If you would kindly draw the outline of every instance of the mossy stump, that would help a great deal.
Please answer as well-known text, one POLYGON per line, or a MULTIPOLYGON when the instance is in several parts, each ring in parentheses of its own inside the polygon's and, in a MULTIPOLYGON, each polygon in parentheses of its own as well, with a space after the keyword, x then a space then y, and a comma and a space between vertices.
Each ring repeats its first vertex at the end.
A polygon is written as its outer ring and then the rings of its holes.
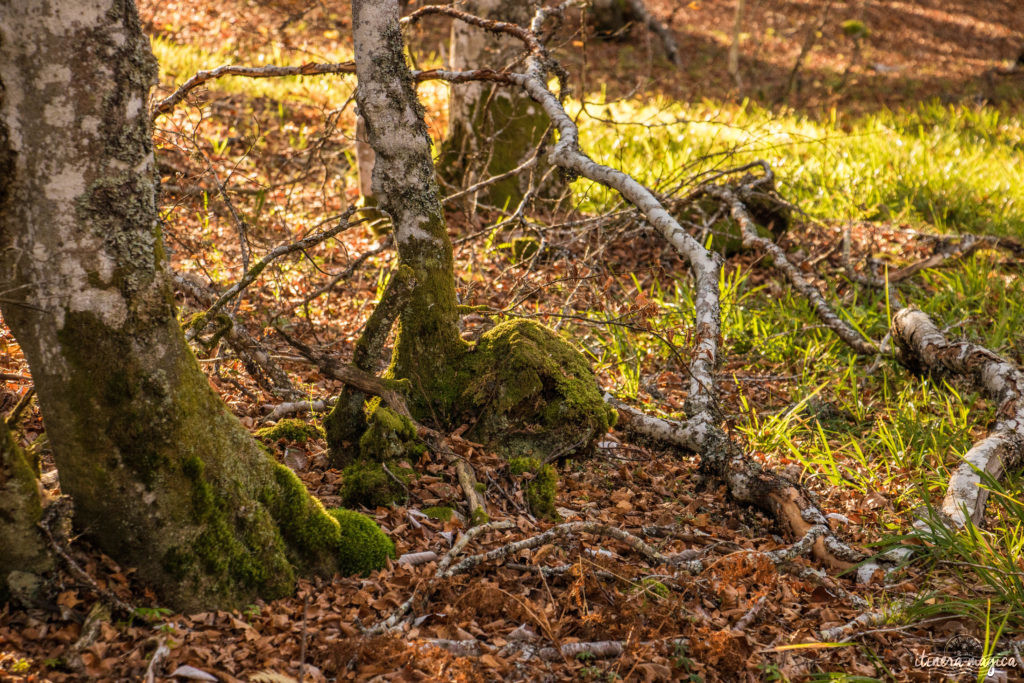
POLYGON ((367 402, 366 429, 359 440, 358 455, 343 470, 342 498, 345 505, 352 507, 363 505, 372 508, 387 505, 405 500, 407 496, 407 485, 415 473, 408 465, 417 460, 425 450, 425 446, 418 439, 415 427, 409 419, 380 404, 379 398, 367 402))
POLYGON ((507 458, 534 457, 549 461, 592 452, 597 441, 614 424, 617 414, 603 400, 591 367, 582 353, 552 330, 534 321, 518 319, 505 322, 484 333, 463 362, 464 385, 457 399, 467 414, 467 423, 472 425, 466 438, 488 445, 507 458))

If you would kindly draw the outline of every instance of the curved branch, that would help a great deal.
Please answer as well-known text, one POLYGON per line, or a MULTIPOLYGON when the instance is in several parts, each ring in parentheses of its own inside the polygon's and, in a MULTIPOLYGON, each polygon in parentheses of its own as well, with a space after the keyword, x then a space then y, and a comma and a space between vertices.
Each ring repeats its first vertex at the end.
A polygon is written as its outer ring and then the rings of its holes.
POLYGON ((975 444, 964 456, 964 461, 951 476, 941 511, 958 526, 963 527, 969 517, 976 524, 982 520, 989 491, 982 486, 982 472, 997 480, 1006 469, 1021 462, 1024 452, 1024 373, 1015 365, 983 347, 965 341, 949 342, 925 312, 909 306, 899 311, 893 318, 892 334, 900 353, 900 361, 913 372, 962 376, 997 402, 997 421, 986 437, 975 444))

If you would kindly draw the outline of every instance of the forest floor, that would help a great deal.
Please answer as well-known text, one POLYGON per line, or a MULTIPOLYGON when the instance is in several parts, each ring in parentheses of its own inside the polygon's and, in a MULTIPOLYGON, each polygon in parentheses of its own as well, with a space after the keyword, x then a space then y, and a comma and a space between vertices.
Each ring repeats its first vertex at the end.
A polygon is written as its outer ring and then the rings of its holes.
MULTIPOLYGON (((0 608, 0 680, 142 680, 156 656, 156 681, 187 665, 222 681, 417 680, 943 680, 944 673, 916 662, 963 635, 1010 656, 1024 634, 1024 501, 1017 475, 995 490, 985 527, 944 538, 908 538, 915 511, 940 501, 950 472, 994 416, 990 401, 954 383, 912 377, 891 358, 858 358, 817 321, 810 307, 756 254, 730 255, 723 279, 723 401, 731 431, 756 458, 805 484, 852 546, 867 548, 913 543, 921 552, 893 578, 856 586, 850 577, 817 576, 808 557, 777 566, 763 558, 788 543, 763 513, 730 502, 724 490, 698 476, 698 456, 609 435, 592 458, 561 464, 557 500, 562 521, 595 521, 642 535, 664 553, 689 552, 707 567, 697 576, 677 575, 612 539, 577 534, 437 582, 436 563, 397 564, 369 576, 303 581, 296 596, 231 612, 174 615, 84 537, 75 539, 70 553, 97 585, 138 608, 135 617, 107 620, 87 639, 83 625, 102 594, 65 568, 54 578, 54 599, 32 609, 0 608), (389 635, 362 635, 416 592, 411 621, 389 635), (820 633, 864 614, 851 592, 886 616, 829 642, 820 633), (611 651, 560 654, 572 642, 612 641, 611 651)), ((780 242, 850 322, 877 340, 886 334, 894 302, 845 278, 844 238, 856 269, 897 269, 933 256, 951 235, 986 232, 1024 241, 1024 72, 1010 67, 1024 46, 1024 16, 1014 0, 820 3, 795 0, 750 0, 742 34, 741 87, 725 71, 734 3, 652 1, 650 5, 676 32, 685 67, 671 67, 654 37, 636 27, 616 41, 600 42, 571 20, 554 50, 571 70, 584 146, 594 157, 634 173, 663 191, 683 191, 697 174, 761 157, 774 164, 782 194, 804 210, 780 242), (870 31, 859 46, 843 27, 859 21, 870 31)), ((563 205, 535 207, 528 222, 505 221, 501 211, 464 201, 447 206, 461 303, 484 308, 464 320, 467 339, 509 316, 533 316, 573 339, 590 357, 603 387, 646 411, 671 416, 684 406, 693 296, 686 265, 657 235, 615 213, 624 207, 608 192, 578 180, 563 205), (513 240, 541 235, 544 248, 527 262, 515 257, 513 240)), ((239 218, 254 259, 325 224, 356 200, 351 77, 218 81, 156 122, 165 234, 174 268, 221 292, 243 273, 239 218)), ((240 299, 235 313, 312 402, 336 396, 341 386, 301 359, 272 328, 276 326, 345 361, 396 260, 385 238, 360 225, 296 258, 276 260, 240 299)), ((294 64, 351 59, 350 18, 322 3, 164 0, 139 7, 161 65, 160 98, 197 70, 225 64, 294 64)), ((1022 263, 1000 252, 982 250, 901 283, 901 295, 952 330, 1020 364, 1024 360, 1022 263)), ((427 453, 404 504, 369 511, 395 542, 398 554, 447 551, 467 527, 458 479, 448 459, 427 453), (422 511, 440 505, 456 510, 448 522, 429 518, 422 511)), ((553 527, 527 513, 523 492, 499 457, 468 452, 492 520, 511 524, 476 537, 465 554, 481 552, 553 527)), ((257 430, 280 400, 257 385, 226 346, 195 349, 214 386, 246 427, 257 430)), ((341 472, 328 468, 323 440, 269 444, 328 507, 340 505, 341 472)), ((30 372, 7 328, 0 327, 0 413, 9 413, 31 387, 30 372)), ((38 409, 32 402, 17 422, 23 444, 42 458, 44 486, 55 496, 60 489, 38 409)), ((430 19, 407 35, 419 66, 439 64, 446 53, 447 24, 430 19)), ((431 133, 441 138, 447 123, 445 86, 420 85, 431 133)), ((1023 664, 1003 668, 1003 680, 1024 680, 1023 664)), ((182 293, 183 318, 200 305, 182 293)))

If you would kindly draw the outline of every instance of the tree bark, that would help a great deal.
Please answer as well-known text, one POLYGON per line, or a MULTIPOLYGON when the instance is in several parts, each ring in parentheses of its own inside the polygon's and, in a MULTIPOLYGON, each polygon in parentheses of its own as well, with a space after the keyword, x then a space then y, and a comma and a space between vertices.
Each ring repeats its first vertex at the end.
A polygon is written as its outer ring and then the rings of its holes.
POLYGON ((353 25, 356 67, 359 86, 356 99, 365 122, 367 138, 374 149, 373 190, 381 209, 392 218, 401 265, 409 268, 416 284, 399 317, 399 329, 389 373, 398 378, 409 378, 414 386, 410 408, 414 415, 429 414, 427 406, 443 387, 453 386, 453 367, 469 348, 459 335, 452 253, 430 153, 431 142, 404 54, 396 1, 374 2, 353 0, 353 25))
POLYGON ((6 291, 3 314, 29 361, 64 491, 74 499, 77 526, 118 562, 138 568, 139 576, 156 588, 166 604, 189 610, 227 607, 288 594, 298 573, 364 570, 381 564, 391 545, 369 520, 328 514, 292 473, 263 452, 212 390, 188 347, 178 322, 160 234, 150 123, 146 103, 157 68, 132 0, 42 0, 0 4, 0 288, 6 291), (348 542, 359 535, 373 539, 370 547, 348 542))
MULTIPOLYGON (((446 181, 462 189, 479 181, 511 171, 527 159, 540 143, 547 129, 547 118, 536 104, 507 89, 481 82, 473 82, 451 87, 449 104, 449 131, 441 150, 439 169, 446 181)), ((460 22, 453 22, 450 43, 451 47, 450 66, 453 72, 483 68, 503 69, 513 64, 523 53, 521 42, 501 34, 492 34, 460 22)), ((516 0, 462 0, 455 4, 459 9, 483 18, 528 25, 536 3, 516 0)), ((528 179, 518 174, 489 185, 477 195, 491 206, 516 208, 528 190, 528 179)), ((533 176, 539 180, 545 163, 533 169, 533 176)))

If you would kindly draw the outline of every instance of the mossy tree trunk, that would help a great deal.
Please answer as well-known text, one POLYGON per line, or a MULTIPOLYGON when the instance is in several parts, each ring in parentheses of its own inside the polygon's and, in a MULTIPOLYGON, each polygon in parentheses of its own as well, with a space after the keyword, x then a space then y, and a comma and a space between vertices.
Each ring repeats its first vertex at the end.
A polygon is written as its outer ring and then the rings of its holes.
POLYGON ((37 525, 42 517, 42 498, 36 465, 16 443, 4 420, 0 417, 0 602, 5 598, 7 577, 13 571, 36 573, 47 571, 52 565, 52 559, 47 550, 37 525))
POLYGON ((429 414, 431 401, 452 384, 452 368, 469 348, 460 337, 455 293, 452 246, 448 236, 430 152, 431 142, 404 54, 396 1, 374 2, 353 1, 353 23, 356 69, 359 82, 357 101, 366 126, 367 138, 374 150, 373 190, 381 209, 391 217, 401 264, 415 284, 399 315, 399 329, 389 373, 396 377, 410 379, 412 386, 411 406, 416 414, 429 414))
POLYGON ((368 569, 380 565, 391 548, 369 519, 327 514, 291 472, 266 454, 227 410, 202 373, 181 332, 164 259, 156 202, 156 182, 147 99, 157 66, 131 0, 44 0, 0 4, 0 289, 5 292, 3 314, 29 361, 64 492, 74 499, 76 525, 122 565, 137 567, 140 577, 156 588, 165 604, 189 610, 226 607, 290 593, 297 573, 368 569), (369 550, 358 543, 370 539, 369 550))
MULTIPOLYGON (((541 141, 549 121, 539 106, 516 90, 477 82, 451 86, 449 107, 449 131, 441 149, 439 170, 445 180, 457 187, 466 187, 487 178, 497 176, 516 168, 529 158, 541 141)), ((450 67, 456 71, 484 68, 502 69, 513 65, 523 54, 522 44, 510 36, 489 33, 456 20, 452 25, 450 45, 450 67)), ((460 9, 480 17, 528 25, 538 3, 519 0, 461 0, 455 4, 460 9)), ((480 192, 479 197, 489 204, 500 208, 506 205, 514 209, 522 199, 528 187, 530 173, 521 173, 494 183, 480 192)), ((538 182, 547 165, 542 160, 532 172, 538 182)))
MULTIPOLYGON (((506 455, 564 457, 589 449, 615 417, 603 402, 587 359, 554 332, 532 321, 510 321, 493 328, 473 347, 459 336, 451 244, 447 234, 430 152, 430 140, 404 55, 396 1, 353 0, 353 22, 359 108, 365 120, 368 140, 374 149, 373 192, 393 221, 403 281, 412 283, 411 293, 403 298, 396 341, 389 373, 392 378, 409 381, 409 410, 415 418, 436 423, 441 428, 456 426, 464 419, 476 425, 471 434, 506 455)), ((363 458, 380 461, 382 452, 391 457, 410 443, 409 425, 379 408, 358 444, 363 458)), ((328 438, 336 461, 345 462, 355 431, 351 429, 353 406, 344 394, 327 422, 328 438)), ((390 324, 380 324, 376 311, 357 350, 356 363, 366 360, 362 351, 375 346, 367 337, 379 336, 390 324)))

